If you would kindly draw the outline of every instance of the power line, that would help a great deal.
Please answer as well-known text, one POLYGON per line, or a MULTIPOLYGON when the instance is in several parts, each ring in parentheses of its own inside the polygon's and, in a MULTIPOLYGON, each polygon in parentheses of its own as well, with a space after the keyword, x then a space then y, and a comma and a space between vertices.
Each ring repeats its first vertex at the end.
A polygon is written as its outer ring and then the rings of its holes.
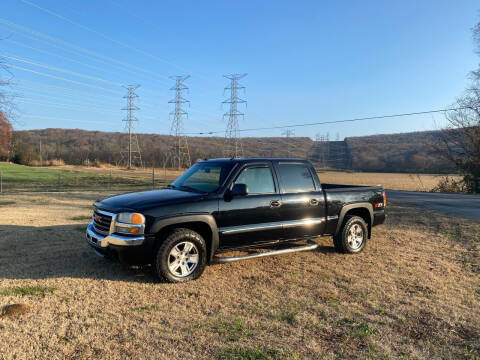
POLYGON ((49 74, 40 72, 33 70, 14 65, 10 64, 6 66, 9 68, 13 68, 28 72, 30 72, 38 75, 47 77, 72 83, 79 85, 93 88, 114 93, 118 93, 117 92, 109 89, 94 85, 83 82, 81 82, 65 78, 49 74))
POLYGON ((87 79, 101 82, 113 85, 114 86, 121 86, 121 84, 107 80, 101 78, 88 75, 79 73, 64 69, 44 64, 40 63, 27 59, 19 57, 8 55, 3 55, 5 58, 35 66, 50 70, 67 74, 87 79))
MULTIPOLYGON (((382 119, 400 117, 420 115, 438 113, 452 111, 456 111, 464 109, 469 109, 466 107, 459 107, 455 108, 451 108, 425 111, 405 113, 386 115, 368 117, 347 119, 339 120, 318 122, 310 123, 292 124, 279 126, 239 129, 238 132, 256 131, 277 129, 292 128, 313 126, 320 125, 351 122, 361 121, 382 119)), ((191 132, 185 133, 188 135, 209 135, 221 133, 224 131, 218 130, 214 131, 202 132, 191 132)))
POLYGON ((124 87, 128 90, 127 94, 123 97, 127 99, 127 106, 121 110, 127 111, 127 117, 122 121, 125 121, 125 127, 128 134, 128 150, 126 155, 125 151, 121 153, 123 162, 126 162, 127 168, 132 170, 132 167, 135 163, 141 167, 142 167, 142 163, 141 154, 135 129, 134 123, 139 120, 134 116, 134 111, 139 110, 138 106, 135 106, 134 101, 139 96, 134 91, 141 85, 128 85, 124 87))
MULTIPOLYGON (((123 62, 118 60, 78 46, 71 43, 45 34, 2 18, 0 18, 0 23, 10 28, 14 28, 22 32, 21 36, 32 38, 38 41, 35 37, 40 38, 40 41, 59 44, 60 45, 52 45, 64 51, 80 53, 85 57, 84 53, 93 60, 107 65, 110 67, 114 66, 120 68, 111 62, 119 64, 130 72, 135 73, 128 69, 129 67, 145 73, 159 77, 163 79, 167 79, 167 77, 143 68, 123 62), (66 50, 65 47, 70 48, 74 50, 66 50), (30 36, 23 33, 31 34, 30 36)), ((9 30, 15 33, 19 31, 9 30)))
POLYGON ((131 50, 133 50, 156 60, 177 68, 183 71, 187 70, 186 69, 150 53, 150 52, 140 49, 125 43, 112 38, 98 31, 66 17, 49 9, 40 6, 32 2, 25 0, 19 0, 22 2, 38 9, 49 14, 67 22, 74 25, 82 28, 118 45, 122 46, 131 50))
POLYGON ((165 163, 165 167, 169 159, 173 168, 183 169, 182 167, 190 168, 191 162, 187 138, 184 133, 183 120, 184 117, 188 117, 188 113, 183 110, 183 104, 189 103, 189 100, 184 99, 182 93, 189 88, 184 85, 184 81, 189 78, 189 75, 186 76, 179 76, 171 77, 171 79, 175 80, 175 85, 170 89, 175 91, 175 98, 168 102, 175 104, 174 111, 169 114, 172 116, 172 122, 170 134, 172 137, 172 143, 167 151, 167 157, 165 163))
POLYGON ((239 80, 248 75, 246 74, 232 74, 228 75, 224 75, 224 77, 230 80, 230 86, 225 88, 225 90, 230 90, 230 98, 222 102, 222 104, 230 104, 230 110, 222 116, 228 118, 227 128, 225 132, 225 139, 224 156, 229 157, 236 157, 243 156, 243 150, 239 134, 239 126, 238 122, 239 118, 244 118, 244 114, 238 111, 238 104, 246 103, 246 101, 238 97, 238 91, 246 88, 239 84, 239 80))

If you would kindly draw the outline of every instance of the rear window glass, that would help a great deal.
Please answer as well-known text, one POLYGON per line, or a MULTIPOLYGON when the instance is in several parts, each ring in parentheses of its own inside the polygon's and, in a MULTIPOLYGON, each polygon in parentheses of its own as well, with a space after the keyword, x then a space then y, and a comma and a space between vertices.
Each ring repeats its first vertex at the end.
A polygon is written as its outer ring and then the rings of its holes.
POLYGON ((315 191, 315 188, 312 176, 307 166, 303 164, 287 163, 279 163, 279 174, 281 182, 286 193, 291 193, 304 192, 315 191))

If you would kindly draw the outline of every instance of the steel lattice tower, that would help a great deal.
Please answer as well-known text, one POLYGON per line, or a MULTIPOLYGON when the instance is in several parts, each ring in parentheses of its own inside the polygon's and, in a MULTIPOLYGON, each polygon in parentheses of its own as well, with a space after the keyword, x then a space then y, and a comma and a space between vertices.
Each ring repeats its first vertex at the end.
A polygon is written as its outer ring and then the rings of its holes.
POLYGON ((122 151, 121 154, 122 159, 121 162, 126 165, 128 169, 132 169, 136 165, 141 167, 143 166, 142 161, 140 149, 137 136, 135 132, 135 124, 138 120, 134 115, 134 111, 139 110, 139 108, 134 104, 135 98, 139 98, 135 91, 140 85, 128 85, 123 87, 127 89, 127 94, 123 98, 127 99, 127 106, 121 109, 127 111, 127 117, 123 120, 125 123, 125 130, 128 134, 128 148, 126 151, 122 151))
POLYGON ((183 122, 183 117, 188 118, 188 113, 183 110, 183 104, 191 102, 185 99, 182 94, 184 90, 189 90, 184 84, 184 81, 190 77, 189 75, 186 76, 179 76, 169 77, 175 81, 175 85, 170 90, 175 90, 175 98, 168 102, 175 104, 174 111, 170 113, 172 120, 170 135, 173 137, 172 142, 168 149, 166 163, 170 162, 172 167, 180 169, 185 167, 186 168, 190 167, 191 163, 187 137, 184 133, 183 122))
POLYGON ((238 104, 246 103, 246 101, 238 97, 238 91, 246 88, 239 84, 239 80, 248 75, 246 74, 232 74, 230 75, 224 75, 224 77, 230 80, 230 86, 225 88, 224 90, 230 90, 230 98, 222 102, 222 104, 230 104, 229 112, 225 113, 223 117, 228 117, 228 122, 225 137, 225 141, 224 156, 234 158, 243 156, 243 150, 240 137, 238 119, 239 121, 240 116, 243 120, 244 114, 238 111, 238 104))
POLYGON ((282 135, 284 135, 287 139, 287 145, 286 143, 287 149, 287 156, 290 157, 291 155, 291 144, 289 140, 289 138, 295 135, 295 129, 287 129, 282 131, 282 135))

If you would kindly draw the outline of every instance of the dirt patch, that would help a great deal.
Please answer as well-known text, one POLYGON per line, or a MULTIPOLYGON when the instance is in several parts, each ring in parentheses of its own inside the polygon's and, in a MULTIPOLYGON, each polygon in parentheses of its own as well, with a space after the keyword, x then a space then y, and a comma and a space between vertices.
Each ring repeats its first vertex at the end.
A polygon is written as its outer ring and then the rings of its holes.
POLYGON ((26 313, 29 311, 29 306, 24 304, 9 304, 11 305, 6 305, 1 308, 0 311, 0 317, 6 316, 11 317, 17 317, 26 313))

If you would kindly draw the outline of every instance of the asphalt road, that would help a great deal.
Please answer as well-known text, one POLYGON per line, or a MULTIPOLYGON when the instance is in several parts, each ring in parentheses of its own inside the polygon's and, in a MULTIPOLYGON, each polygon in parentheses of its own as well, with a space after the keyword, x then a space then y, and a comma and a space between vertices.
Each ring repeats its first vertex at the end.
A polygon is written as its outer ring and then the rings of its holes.
POLYGON ((408 191, 401 191, 387 190, 387 205, 389 200, 390 200, 396 203, 403 204, 413 205, 469 219, 480 221, 480 196, 472 195, 447 194, 441 193, 414 192, 408 191))

